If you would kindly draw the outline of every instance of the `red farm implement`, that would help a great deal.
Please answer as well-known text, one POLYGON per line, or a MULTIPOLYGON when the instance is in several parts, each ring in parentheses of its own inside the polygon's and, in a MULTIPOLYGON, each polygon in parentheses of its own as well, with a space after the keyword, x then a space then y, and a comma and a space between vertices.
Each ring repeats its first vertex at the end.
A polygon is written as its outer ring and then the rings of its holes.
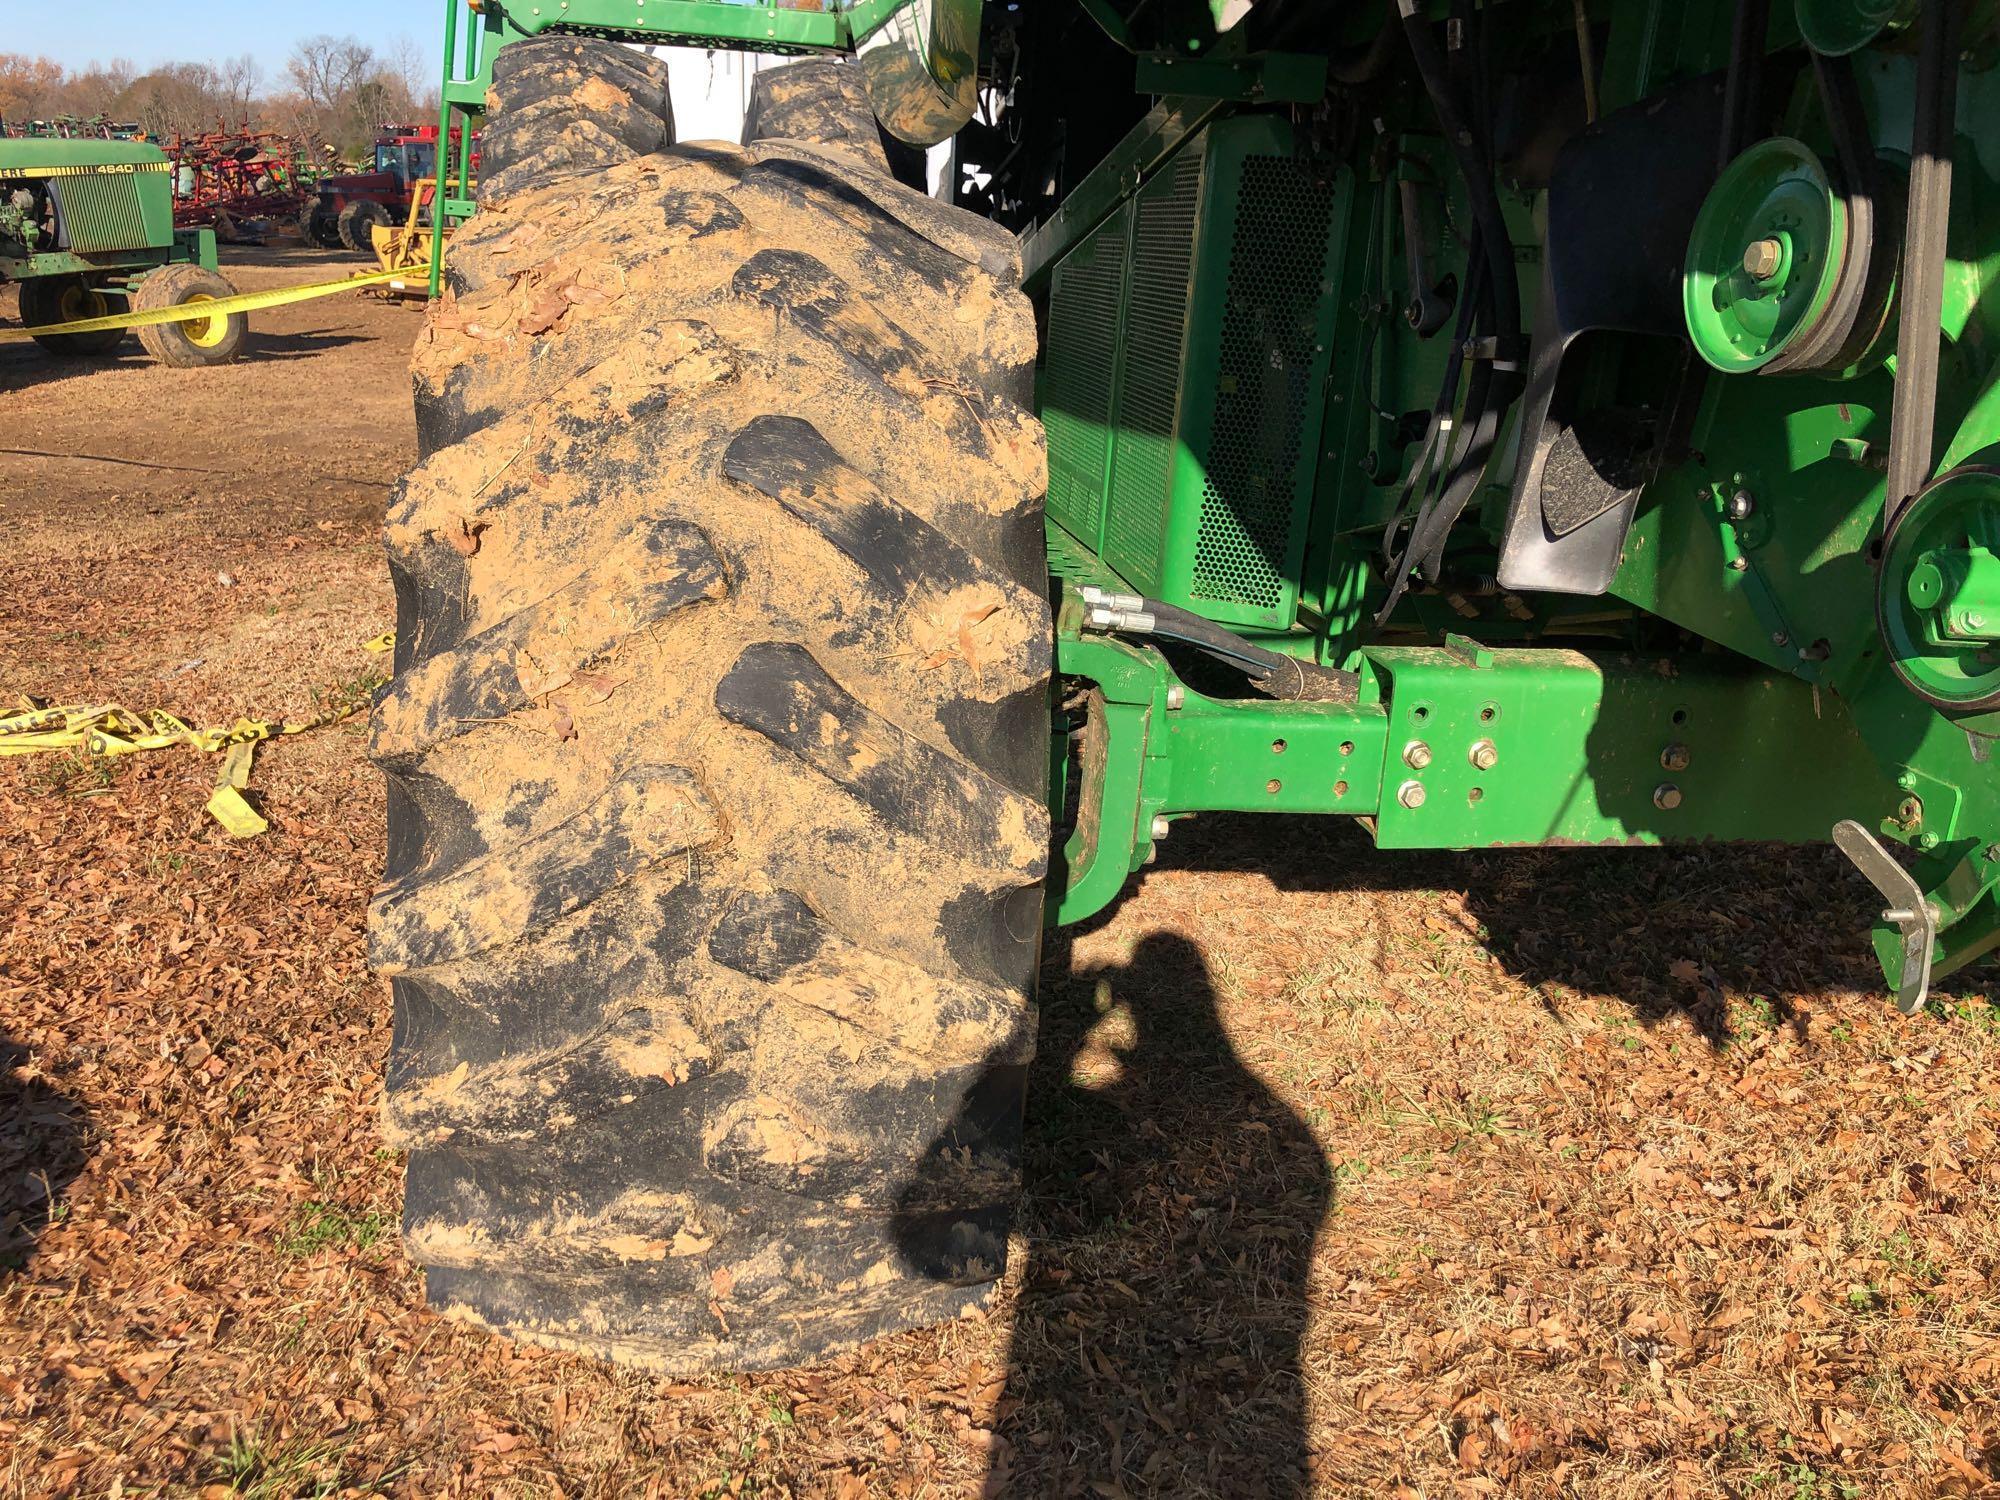
POLYGON ((246 126, 232 131, 222 128, 191 137, 177 135, 166 148, 173 167, 175 224, 179 226, 214 225, 220 238, 231 239, 247 219, 293 218, 312 195, 303 151, 292 138, 281 133, 252 131, 246 126))

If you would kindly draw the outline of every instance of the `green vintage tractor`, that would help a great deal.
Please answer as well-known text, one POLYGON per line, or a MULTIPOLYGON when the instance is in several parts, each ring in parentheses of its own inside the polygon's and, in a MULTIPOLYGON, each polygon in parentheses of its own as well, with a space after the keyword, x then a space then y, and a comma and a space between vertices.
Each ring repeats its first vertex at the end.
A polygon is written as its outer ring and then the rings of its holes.
POLYGON ((448 38, 446 110, 483 118, 478 203, 446 162, 438 199, 463 224, 414 364, 421 458, 389 516, 399 644, 373 750, 389 778, 389 859, 371 944, 396 993, 387 1119, 409 1154, 405 1230, 437 1304, 518 1336, 663 1368, 779 1366, 978 1303, 1005 1262, 1041 932, 1101 911, 1182 819, 1211 809, 1356 817, 1385 849, 1833 840, 1882 896, 1874 943, 1901 1006, 2000 944, 2000 77, 1992 8, 1956 0, 1657 3, 1647 0, 866 2, 824 11, 686 0, 489 0, 448 38), (620 39, 805 55, 757 75, 742 144, 675 142, 663 64, 620 39), (949 141, 934 192, 921 149, 949 141))
MULTIPOLYGON (((0 137, 0 284, 18 282, 20 319, 30 330, 232 296, 235 290, 218 269, 213 229, 176 229, 173 223, 171 166, 163 150, 146 142, 82 137, 0 137)), ((163 363, 185 367, 223 363, 237 356, 243 341, 247 318, 237 313, 140 327, 139 338, 149 354, 163 363)), ((69 334, 34 333, 35 341, 50 354, 72 358, 115 351, 129 330, 110 327, 69 334)))

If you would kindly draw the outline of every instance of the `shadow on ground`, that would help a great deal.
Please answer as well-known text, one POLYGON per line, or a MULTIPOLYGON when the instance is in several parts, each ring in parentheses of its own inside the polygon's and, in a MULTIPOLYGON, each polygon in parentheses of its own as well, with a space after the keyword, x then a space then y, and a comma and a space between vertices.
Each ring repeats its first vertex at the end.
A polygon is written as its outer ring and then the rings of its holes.
MULTIPOLYGON (((1334 1179, 1312 1132, 1242 1064, 1218 1017, 1216 984, 1198 947, 1174 933, 1153 933, 1121 967, 1073 969, 1069 934, 1056 937, 1044 964, 1039 1049, 1030 1077, 1021 1225, 1027 1244, 1001 1411, 1002 1444, 988 1492, 1038 1495, 1292 1495, 1310 1485, 1301 1356, 1313 1238, 1333 1205, 1334 1179)), ((1363 938, 1410 983, 1432 934, 1411 924, 1403 893, 1443 892, 1440 913, 1464 912, 1465 933, 1555 1011, 1579 993, 1614 999, 1647 1025, 1681 1013, 1715 1046, 1726 1046, 1746 1024, 1805 1026, 1792 997, 1882 987, 1867 933, 1879 901, 1832 849, 1739 845, 1696 849, 1379 852, 1363 831, 1332 819, 1280 828, 1267 819, 1216 816, 1178 827, 1153 868, 1247 873, 1291 891, 1380 892, 1382 918, 1363 938), (1800 945, 1793 936, 1801 908, 1823 913, 1825 941, 1800 945)), ((1948 995, 1991 994, 1992 973, 1976 970, 1946 985, 1948 995)))
MULTIPOLYGON (((1299 820, 1284 828, 1253 814, 1215 814, 1177 825, 1153 868, 1262 874, 1283 891, 1461 892, 1473 939, 1554 1009, 1567 989, 1625 1003, 1645 1025, 1683 1013, 1712 1046, 1723 1047, 1735 1036, 1728 996, 1748 997, 1779 1024, 1799 1026, 1793 997, 1832 991, 1887 994, 1868 936, 1882 902, 1831 845, 1717 844, 1679 848, 1559 848, 1454 852, 1377 850, 1364 829, 1344 819, 1299 820), (1795 941, 1799 910, 1819 911, 1823 941, 1805 946, 1795 941)), ((1936 990, 1945 999, 2000 994, 1991 964, 1942 979, 1936 990)), ((1386 915, 1378 939, 1403 926, 1386 915)), ((1144 877, 1120 897, 1134 900, 1144 877)), ((1410 945, 1424 941, 1422 933, 1403 933, 1410 945)))
POLYGON ((990 1488, 1020 1495, 1291 1495, 1306 1489, 1306 1427, 1299 1357, 1306 1316, 1305 1285, 1314 1236, 1332 1203, 1332 1174, 1309 1130, 1242 1064, 1218 1020, 1216 988, 1200 951, 1183 937, 1158 933, 1141 940, 1129 964, 1071 972, 1067 943, 1058 941, 1045 970, 1039 1052, 1031 1073, 1022 1227, 1028 1243, 999 1428, 1005 1442, 990 1488))
POLYGON ((0 1036, 0 1277, 25 1268, 42 1231, 65 1212, 65 1191, 82 1168, 86 1156, 82 1112, 76 1104, 33 1072, 28 1052, 13 1040, 0 1036))
MULTIPOLYGON (((1020 1228, 1025 1244, 988 1494, 1048 1496, 1286 1496, 1310 1488, 1302 1347, 1314 1237, 1334 1204, 1335 1178, 1311 1130, 1244 1065, 1221 1022, 1216 983, 1198 945, 1169 930, 1145 936, 1124 965, 1076 968, 1072 939, 1110 921, 1109 913, 1052 940, 1043 968, 1038 1052, 1030 1071, 1020 1228)), ((1341 941, 1365 950, 1354 986, 1422 988, 1427 964, 1475 942, 1557 1013, 1581 993, 1626 1004, 1643 1024, 1682 1014, 1716 1047, 1726 1047, 1748 1026, 1807 1028, 1793 997, 1882 989, 1867 931, 1880 903, 1832 849, 1747 845, 1676 849, 1378 852, 1363 831, 1333 819, 1280 825, 1253 817, 1212 816, 1178 826, 1153 869, 1240 873, 1289 891, 1379 894, 1379 918, 1341 941), (1822 913, 1824 942, 1797 942, 1799 911, 1822 913), (1420 923, 1406 894, 1433 893, 1420 923)), ((1945 1000, 1993 991, 1990 967, 1949 981, 1945 1000)), ((1328 937, 1303 926, 1274 940, 1307 951, 1328 937)), ((1121 899, 1145 900, 1140 880, 1121 899)))
MULTIPOLYGON (((19 392, 41 385, 87 377, 106 369, 149 366, 153 361, 134 337, 128 337, 113 351, 100 355, 75 357, 51 355, 30 342, 0 342, 0 391, 19 392)), ((319 329, 282 334, 259 334, 253 312, 251 327, 239 359, 244 362, 288 363, 366 340, 366 336, 319 329)))

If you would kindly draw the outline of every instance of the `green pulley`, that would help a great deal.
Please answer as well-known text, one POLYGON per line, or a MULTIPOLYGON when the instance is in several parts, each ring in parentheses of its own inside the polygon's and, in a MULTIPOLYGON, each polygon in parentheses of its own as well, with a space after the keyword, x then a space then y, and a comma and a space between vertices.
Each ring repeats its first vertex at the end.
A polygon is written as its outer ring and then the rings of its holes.
POLYGON ((1820 324, 1833 300, 1849 250, 1849 217, 1845 201, 1832 190, 1824 167, 1812 149, 1793 139, 1773 136, 1754 145, 1729 164, 1702 204, 1690 239, 1683 282, 1685 316, 1693 345, 1706 363, 1725 373, 1749 373, 1771 364, 1820 324))
POLYGON ((1878 623, 1892 668, 1910 690, 1932 706, 1957 714, 1986 713, 2000 707, 2000 469, 1965 465, 1936 478, 1897 514, 1884 540, 1877 598, 1878 623))
POLYGON ((1795 0, 1795 15, 1801 35, 1812 49, 1826 56, 1846 56, 1868 45, 1886 29, 1901 30, 1915 22, 1919 0, 1795 0))

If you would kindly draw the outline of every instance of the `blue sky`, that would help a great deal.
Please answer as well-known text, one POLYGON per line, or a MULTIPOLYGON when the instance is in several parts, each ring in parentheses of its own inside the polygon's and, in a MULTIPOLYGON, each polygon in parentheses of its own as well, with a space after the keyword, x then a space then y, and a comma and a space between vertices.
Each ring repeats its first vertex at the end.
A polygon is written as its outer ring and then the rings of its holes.
MULTIPOLYGON (((330 6, 303 5, 291 0, 63 0, 8 0, 6 25, 0 29, 0 50, 47 56, 73 70, 123 57, 143 71, 168 61, 216 62, 248 52, 261 63, 266 89, 282 85, 285 63, 298 40, 320 34, 355 37, 390 55, 406 39, 422 59, 426 77, 439 76, 444 18, 443 0, 341 0, 330 6)), ((682 140, 737 137, 746 90, 745 57, 668 48, 675 112, 682 140)))
POLYGON ((0 50, 45 56, 74 69, 124 56, 143 70, 171 60, 214 62, 247 52, 258 58, 268 83, 281 79, 285 62, 297 41, 315 34, 351 35, 387 53, 404 37, 419 49, 429 73, 439 68, 444 11, 442 0, 342 0, 330 6, 300 4, 293 0, 183 0, 178 3, 143 3, 137 0, 20 0, 9 5, 0 50))

